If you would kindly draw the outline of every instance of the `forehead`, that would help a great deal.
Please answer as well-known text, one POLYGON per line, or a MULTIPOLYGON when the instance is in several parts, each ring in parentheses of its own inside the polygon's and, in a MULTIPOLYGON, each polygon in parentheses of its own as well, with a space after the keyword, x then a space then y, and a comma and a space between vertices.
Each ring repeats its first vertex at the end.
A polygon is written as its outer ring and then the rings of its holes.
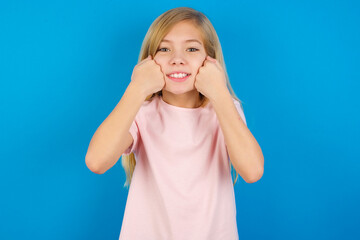
POLYGON ((188 21, 183 21, 174 25, 171 29, 162 40, 162 42, 174 43, 175 42, 181 42, 185 43, 190 42, 197 42, 202 45, 202 36, 201 32, 192 22, 188 21))

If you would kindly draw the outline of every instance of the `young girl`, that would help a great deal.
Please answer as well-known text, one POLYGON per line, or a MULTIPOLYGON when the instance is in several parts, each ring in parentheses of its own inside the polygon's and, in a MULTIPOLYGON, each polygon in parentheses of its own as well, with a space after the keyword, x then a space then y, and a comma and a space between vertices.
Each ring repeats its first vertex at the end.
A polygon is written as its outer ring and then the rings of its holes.
POLYGON ((122 164, 128 177, 125 186, 130 186, 119 239, 124 240, 175 240, 180 239, 193 240, 231 240, 238 239, 235 199, 231 175, 231 164, 246 182, 251 183, 260 179, 263 173, 264 160, 260 147, 246 125, 245 117, 239 101, 231 87, 226 71, 221 48, 216 32, 207 17, 192 8, 180 7, 165 12, 152 23, 144 39, 139 58, 139 62, 134 68, 130 83, 118 104, 96 131, 90 143, 86 158, 86 164, 91 171, 102 174, 112 167, 122 155, 122 164))

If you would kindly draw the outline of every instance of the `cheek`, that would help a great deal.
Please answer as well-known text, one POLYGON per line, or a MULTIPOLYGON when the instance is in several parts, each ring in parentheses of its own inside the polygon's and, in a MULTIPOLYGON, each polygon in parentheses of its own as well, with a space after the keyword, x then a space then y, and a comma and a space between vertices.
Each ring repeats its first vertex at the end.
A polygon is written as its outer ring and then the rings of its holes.
POLYGON ((160 64, 161 69, 164 70, 164 68, 166 65, 166 59, 164 59, 164 57, 156 55, 155 54, 154 60, 159 66, 160 64))
POLYGON ((166 58, 163 56, 157 54, 157 55, 154 56, 154 61, 158 63, 159 64, 164 64, 166 62, 166 58))
POLYGON ((193 68, 196 70, 198 70, 201 66, 202 68, 203 63, 205 59, 205 57, 203 58, 194 59, 194 61, 192 63, 193 68))

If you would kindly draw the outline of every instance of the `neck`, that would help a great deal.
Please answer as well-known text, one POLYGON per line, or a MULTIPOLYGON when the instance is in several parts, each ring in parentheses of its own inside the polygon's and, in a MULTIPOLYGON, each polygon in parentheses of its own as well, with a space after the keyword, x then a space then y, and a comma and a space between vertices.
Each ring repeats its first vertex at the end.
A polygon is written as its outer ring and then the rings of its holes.
POLYGON ((203 102, 203 99, 201 99, 200 94, 196 89, 182 94, 174 94, 170 92, 163 89, 162 92, 162 99, 167 103, 178 107, 187 108, 197 108, 201 106, 203 102))

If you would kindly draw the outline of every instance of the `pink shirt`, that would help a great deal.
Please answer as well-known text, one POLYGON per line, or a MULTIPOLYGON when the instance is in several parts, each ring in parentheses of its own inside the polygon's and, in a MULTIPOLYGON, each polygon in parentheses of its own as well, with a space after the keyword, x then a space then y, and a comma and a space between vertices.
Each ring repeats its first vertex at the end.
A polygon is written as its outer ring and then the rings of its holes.
MULTIPOLYGON (((134 152, 136 160, 136 165, 129 190, 119 240, 238 240, 235 198, 229 163, 229 159, 222 131, 215 112, 210 102, 205 107, 193 108, 184 108, 171 105, 163 101, 162 97, 156 96, 151 102, 145 101, 139 110, 129 130, 134 140, 133 144, 125 151, 123 155, 134 152)), ((246 123, 245 117, 238 101, 233 99, 235 105, 242 120, 246 123)))

